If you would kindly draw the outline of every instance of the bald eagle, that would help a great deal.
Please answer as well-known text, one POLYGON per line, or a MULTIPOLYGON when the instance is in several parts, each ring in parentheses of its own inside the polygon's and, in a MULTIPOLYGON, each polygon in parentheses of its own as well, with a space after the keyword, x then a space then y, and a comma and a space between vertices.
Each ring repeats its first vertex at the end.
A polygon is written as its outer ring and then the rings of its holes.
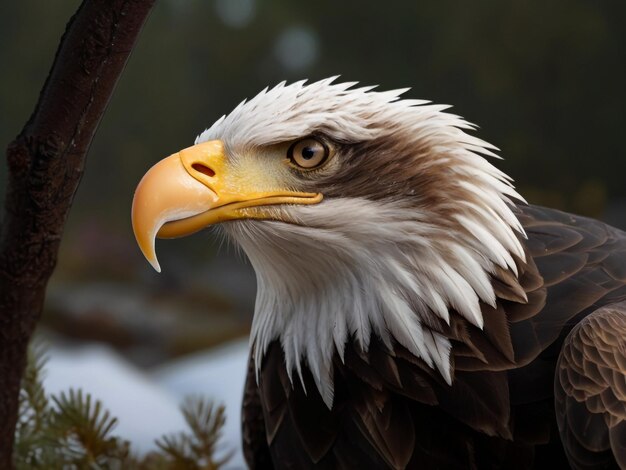
POLYGON ((245 101, 198 136, 195 144, 157 163, 141 180, 133 200, 132 221, 139 247, 158 271, 154 237, 175 238, 217 223, 244 250, 256 271, 258 290, 250 340, 250 357, 243 403, 243 441, 245 458, 252 469, 279 468, 542 468, 626 466, 626 234, 599 221, 527 204, 514 188, 509 177, 490 163, 498 149, 471 134, 475 127, 440 105, 400 97, 405 90, 380 91, 330 79, 312 83, 281 84, 245 101))

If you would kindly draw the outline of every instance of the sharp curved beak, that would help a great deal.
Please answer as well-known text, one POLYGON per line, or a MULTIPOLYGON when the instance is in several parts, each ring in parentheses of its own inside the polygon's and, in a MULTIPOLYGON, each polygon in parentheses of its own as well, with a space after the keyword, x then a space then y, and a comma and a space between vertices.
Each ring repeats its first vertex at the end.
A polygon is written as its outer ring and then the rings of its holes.
POLYGON ((154 165, 141 180, 136 190, 132 206, 132 224, 134 233, 141 251, 157 272, 161 270, 155 253, 155 238, 174 238, 194 233, 209 225, 230 220, 249 218, 264 218, 262 212, 245 210, 250 208, 278 204, 314 204, 323 200, 320 193, 305 193, 286 190, 270 191, 256 191, 254 181, 264 175, 245 174, 234 175, 225 156, 224 146, 221 141, 215 140, 192 146, 168 157, 154 165))

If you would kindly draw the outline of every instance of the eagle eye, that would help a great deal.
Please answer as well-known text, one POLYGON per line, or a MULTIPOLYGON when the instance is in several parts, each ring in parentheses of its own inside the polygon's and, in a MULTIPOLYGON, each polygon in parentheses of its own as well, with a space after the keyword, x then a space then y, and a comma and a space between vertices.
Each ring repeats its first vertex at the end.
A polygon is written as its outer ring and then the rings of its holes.
POLYGON ((312 169, 318 167, 326 161, 329 155, 329 148, 322 142, 314 138, 309 137, 295 142, 288 150, 288 157, 291 162, 298 167, 304 169, 312 169))

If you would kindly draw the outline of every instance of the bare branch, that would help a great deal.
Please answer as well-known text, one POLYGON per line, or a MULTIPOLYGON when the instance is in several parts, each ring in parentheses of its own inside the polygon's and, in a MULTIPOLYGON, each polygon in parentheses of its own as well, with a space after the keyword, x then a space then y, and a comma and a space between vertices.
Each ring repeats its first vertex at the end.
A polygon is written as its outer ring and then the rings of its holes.
POLYGON ((20 377, 25 366, 26 348, 42 309, 46 285, 55 265, 64 225, 84 168, 85 156, 114 88, 155 0, 85 0, 68 24, 35 110, 22 131, 9 146, 7 152, 9 175, 3 222, 0 231, 0 468, 11 468, 12 443, 17 416, 20 377))

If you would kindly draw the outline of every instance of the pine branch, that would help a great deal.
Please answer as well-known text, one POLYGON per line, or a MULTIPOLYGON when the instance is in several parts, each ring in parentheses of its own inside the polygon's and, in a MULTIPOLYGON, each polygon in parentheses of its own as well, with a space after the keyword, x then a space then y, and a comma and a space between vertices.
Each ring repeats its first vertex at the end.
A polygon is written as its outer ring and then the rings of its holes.
POLYGON ((27 359, 28 360, 24 375, 22 379, 19 397, 19 407, 15 441, 16 459, 16 467, 21 468, 38 468, 40 460, 45 459, 47 445, 45 430, 50 417, 50 405, 43 386, 43 370, 47 361, 45 353, 45 347, 39 342, 29 347, 27 359))
POLYGON ((27 427, 31 432, 35 433, 42 429, 42 424, 45 420, 49 411, 49 403, 43 387, 43 370, 47 362, 47 358, 45 354, 45 348, 41 343, 37 343, 28 349, 27 366, 22 381, 22 386, 20 392, 19 424, 25 431, 27 427))
POLYGON ((191 440, 189 436, 183 433, 175 435, 165 435, 155 441, 158 447, 162 450, 168 464, 168 468, 175 469, 192 469, 194 470, 202 468, 197 462, 193 454, 191 440))
POLYGON ((186 468, 200 470, 216 470, 222 467, 233 455, 232 451, 227 452, 223 458, 216 458, 216 445, 222 434, 222 429, 225 423, 225 409, 223 405, 216 406, 210 402, 198 397, 193 397, 187 399, 181 407, 182 412, 187 423, 191 430, 191 434, 181 433, 174 435, 165 436, 156 442, 160 449, 171 458, 171 463, 176 466, 172 468, 186 468))
POLYGON ((51 430, 57 433, 58 438, 67 452, 74 460, 87 463, 96 463, 103 459, 113 457, 119 450, 119 440, 109 435, 111 431, 117 423, 117 419, 110 416, 109 412, 103 409, 101 402, 97 399, 92 405, 92 399, 90 394, 83 395, 82 390, 69 389, 69 394, 62 392, 58 398, 53 395, 52 399, 56 406, 51 421, 51 430))
POLYGON ((43 384, 44 367, 47 361, 44 347, 39 344, 30 347, 26 372, 21 384, 19 421, 15 437, 15 467, 20 470, 69 468, 159 470, 218 470, 233 456, 232 450, 219 459, 215 454, 225 421, 225 411, 223 406, 215 406, 212 402, 199 398, 186 399, 181 409, 191 432, 165 436, 155 442, 162 452, 152 452, 142 458, 137 458, 131 454, 130 443, 112 434, 117 421, 103 406, 101 402, 84 393, 80 389, 47 398, 43 384))

